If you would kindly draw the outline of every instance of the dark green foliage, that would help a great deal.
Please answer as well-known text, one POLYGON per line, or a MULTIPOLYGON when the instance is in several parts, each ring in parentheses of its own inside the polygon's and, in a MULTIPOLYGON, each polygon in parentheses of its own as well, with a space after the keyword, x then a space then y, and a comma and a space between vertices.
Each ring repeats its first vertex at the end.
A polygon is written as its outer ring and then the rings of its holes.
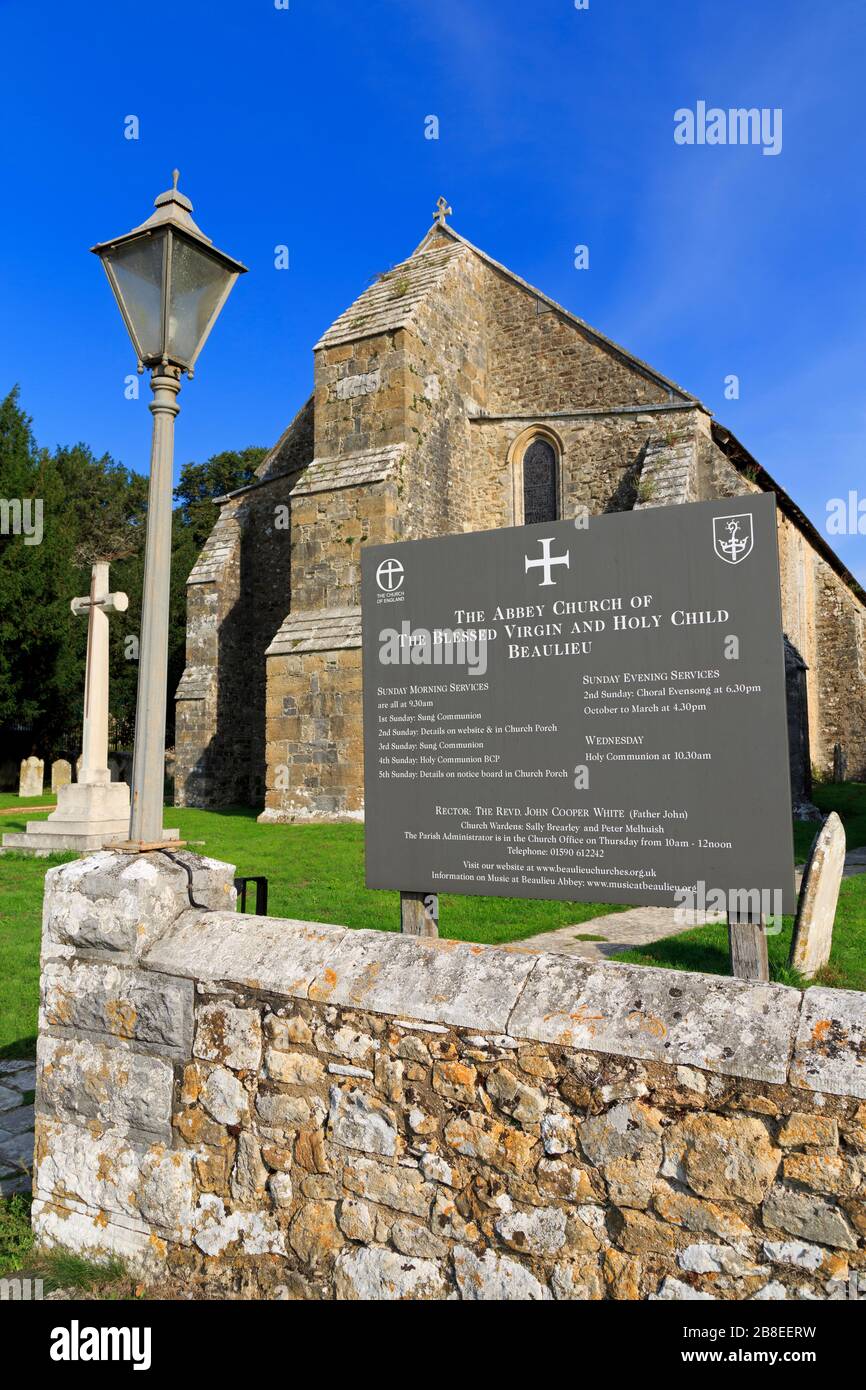
POLYGON ((213 526, 217 512, 213 500, 253 481, 256 469, 268 450, 255 446, 251 446, 241 451, 222 451, 201 464, 190 462, 183 466, 174 495, 179 504, 182 524, 190 530, 197 551, 201 549, 213 526))
MULTIPOLYGON (((37 445, 15 388, 0 403, 0 500, 42 500, 42 540, 28 545, 26 534, 0 533, 0 760, 14 762, 32 751, 47 759, 78 756, 80 745, 87 622, 70 613, 70 599, 89 592, 91 562, 101 558, 111 561, 111 588, 127 592, 130 609, 110 621, 110 704, 114 747, 132 747, 138 670, 135 640, 139 634, 148 481, 106 455, 98 459, 84 443, 49 451, 37 445)), ((189 462, 181 469, 173 527, 168 689, 168 744, 174 739, 174 693, 185 663, 186 580, 218 513, 211 499, 250 481, 266 450, 251 447, 239 452, 225 451, 200 464, 189 462)))

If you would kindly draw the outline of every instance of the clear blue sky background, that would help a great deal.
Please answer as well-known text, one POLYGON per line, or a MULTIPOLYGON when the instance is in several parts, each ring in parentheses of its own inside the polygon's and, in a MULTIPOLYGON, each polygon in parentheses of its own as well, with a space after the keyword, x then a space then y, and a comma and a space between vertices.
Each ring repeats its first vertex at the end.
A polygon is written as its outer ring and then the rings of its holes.
MULTIPOLYGON (((40 443, 84 441, 142 471, 148 464, 147 384, 138 403, 124 400, 123 384, 135 361, 104 276, 88 247, 143 220, 177 164, 203 230, 249 266, 180 398, 177 463, 226 448, 273 442, 311 388, 313 341, 377 273, 406 256, 423 236, 440 192, 451 200, 456 230, 696 394, 733 430, 823 529, 827 498, 866 488, 866 200, 864 194, 866 6, 857 0, 595 0, 579 12, 569 0, 292 0, 286 12, 267 0, 189 0, 168 6, 0 0, 2 179, 0 390, 18 381, 40 443), (717 106, 783 107, 783 151, 773 159, 754 147, 677 147, 673 111, 701 99, 717 106), (590 245, 591 270, 573 269, 575 244, 590 245), (291 270, 273 269, 277 243, 290 246, 291 270), (740 376, 740 401, 724 400, 724 377, 740 376), (424 139, 425 116, 439 116, 440 140, 424 139), (124 139, 124 117, 140 118, 140 140, 124 139)), ((834 541, 849 565, 866 580, 866 536, 834 541)))

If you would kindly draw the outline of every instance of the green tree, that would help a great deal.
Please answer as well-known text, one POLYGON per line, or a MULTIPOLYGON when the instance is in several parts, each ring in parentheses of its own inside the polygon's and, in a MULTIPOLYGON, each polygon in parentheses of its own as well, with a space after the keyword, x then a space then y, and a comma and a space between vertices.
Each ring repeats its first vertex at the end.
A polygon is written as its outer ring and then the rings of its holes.
POLYGON ((89 591, 91 563, 98 558, 113 561, 112 588, 126 588, 130 598, 129 612, 111 622, 111 711, 122 727, 131 729, 137 669, 124 658, 123 639, 138 630, 147 482, 106 455, 98 459, 85 444, 59 448, 53 454, 36 446, 30 420, 20 407, 17 387, 0 404, 0 498, 40 505, 43 530, 38 544, 28 543, 32 538, 8 529, 0 539, 0 725, 15 733, 15 725, 29 728, 27 735, 19 728, 18 750, 23 742, 47 758, 79 751, 87 623, 70 612, 70 599, 89 591))
POLYGON ((183 466, 174 495, 180 506, 182 524, 189 528, 197 550, 203 546, 217 518, 217 511, 213 504, 214 499, 254 481, 255 470, 267 453, 265 447, 249 446, 241 451, 230 450, 217 453, 203 463, 189 462, 183 466))
MULTIPOLYGON (((109 560, 111 588, 128 593, 129 610, 110 621, 110 704, 118 747, 132 746, 139 665, 138 653, 144 562, 148 480, 107 456, 98 457, 84 444, 57 448, 53 453, 38 446, 15 387, 0 404, 0 622, 0 758, 19 757, 33 749, 46 759, 80 752, 87 623, 70 612, 70 599, 89 592, 91 564, 99 559, 109 560), (41 504, 42 531, 38 544, 12 524, 21 514, 14 510, 26 501, 41 504)), ((202 463, 187 463, 181 471, 173 518, 170 603, 167 742, 174 740, 174 694, 185 664, 186 580, 218 515, 212 499, 249 482, 267 450, 253 447, 218 453, 202 463)))

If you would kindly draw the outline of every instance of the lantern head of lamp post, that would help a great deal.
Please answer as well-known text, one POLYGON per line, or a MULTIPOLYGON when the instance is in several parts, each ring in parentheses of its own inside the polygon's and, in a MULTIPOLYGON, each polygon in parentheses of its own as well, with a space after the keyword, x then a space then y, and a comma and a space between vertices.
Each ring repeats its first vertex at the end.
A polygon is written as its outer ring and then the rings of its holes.
POLYGON ((139 367, 169 368, 192 377, 196 360, 237 278, 247 270, 243 264, 215 248, 192 219, 192 202, 177 189, 179 174, 175 169, 172 188, 157 197, 153 214, 133 231, 90 248, 100 257, 137 354, 139 367))

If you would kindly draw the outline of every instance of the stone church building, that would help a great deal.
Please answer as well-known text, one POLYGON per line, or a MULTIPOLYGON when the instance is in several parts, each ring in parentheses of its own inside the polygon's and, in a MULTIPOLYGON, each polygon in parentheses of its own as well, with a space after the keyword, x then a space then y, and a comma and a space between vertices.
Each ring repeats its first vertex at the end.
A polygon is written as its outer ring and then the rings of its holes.
POLYGON ((363 780, 360 628, 360 550, 365 545, 568 517, 584 506, 593 514, 773 490, 777 499, 795 800, 809 798, 809 771, 866 780, 866 594, 817 530, 739 441, 693 396, 535 289, 452 230, 442 200, 436 221, 415 253, 374 282, 326 331, 314 347, 314 391, 262 463, 252 484, 222 499, 217 522, 188 581, 187 665, 177 692, 176 804, 192 806, 261 805, 263 821, 363 816, 363 780))

